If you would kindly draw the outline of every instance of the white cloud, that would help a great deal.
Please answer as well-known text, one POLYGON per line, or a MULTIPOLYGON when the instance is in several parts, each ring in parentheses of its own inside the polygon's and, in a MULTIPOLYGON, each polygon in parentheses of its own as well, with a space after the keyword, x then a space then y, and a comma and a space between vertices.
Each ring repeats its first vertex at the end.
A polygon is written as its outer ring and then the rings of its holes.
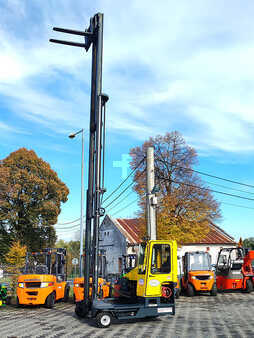
POLYGON ((84 110, 88 111, 91 55, 90 51, 87 56, 84 51, 66 46, 50 45, 47 40, 51 37, 81 41, 80 38, 51 32, 52 26, 83 29, 89 24, 89 16, 93 15, 96 7, 105 13, 104 40, 104 91, 110 95, 108 127, 113 131, 141 139, 169 130, 179 129, 198 149, 217 150, 229 152, 254 151, 253 130, 254 123, 253 75, 254 39, 248 32, 253 31, 252 9, 253 5, 251 1, 246 1, 244 5, 231 2, 229 6, 219 1, 204 1, 173 3, 165 2, 160 4, 150 1, 130 1, 119 5, 112 1, 97 1, 89 10, 83 2, 66 1, 37 3, 39 22, 31 21, 33 8, 28 5, 19 6, 17 1, 9 1, 7 11, 13 10, 12 16, 5 20, 0 30, 1 45, 0 68, 0 87, 2 94, 9 97, 9 106, 24 118, 42 123, 48 128, 54 128, 56 121, 58 130, 79 126, 81 117, 86 124, 88 115, 84 118, 84 110), (58 98, 53 88, 47 89, 43 84, 55 80, 57 86, 61 86, 64 76, 59 77, 59 71, 72 78, 67 80, 65 97, 58 98), (26 33, 23 38, 17 31, 23 21, 26 33), (42 82, 42 85, 34 84, 36 79, 42 82), (37 24, 36 35, 32 29, 37 24), (87 88, 82 95, 82 86, 87 88), (17 18, 20 25, 14 24, 17 18))

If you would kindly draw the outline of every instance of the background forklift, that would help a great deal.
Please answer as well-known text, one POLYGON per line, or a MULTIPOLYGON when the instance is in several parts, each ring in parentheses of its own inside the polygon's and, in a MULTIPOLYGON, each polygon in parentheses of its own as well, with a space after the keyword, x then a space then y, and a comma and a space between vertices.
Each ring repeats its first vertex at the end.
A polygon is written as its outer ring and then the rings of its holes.
MULTIPOLYGON (((109 297, 111 294, 111 285, 107 280, 107 264, 106 257, 104 253, 100 252, 99 256, 98 265, 98 294, 101 299, 104 298, 109 297)), ((74 291, 73 297, 74 303, 81 301, 84 299, 84 277, 76 277, 74 280, 73 293, 74 291)), ((91 297, 92 291, 92 277, 90 277, 90 287, 89 294, 91 297)), ((83 260, 83 255, 82 258, 83 260)))
POLYGON ((175 314, 174 289, 177 279, 177 250, 175 241, 160 241, 150 240, 140 246, 138 264, 137 268, 132 270, 127 278, 130 297, 121 297, 113 299, 106 298, 101 300, 98 293, 99 229, 101 217, 105 215, 105 210, 101 207, 103 193, 106 191, 104 185, 105 120, 106 104, 108 96, 102 93, 102 61, 103 39, 103 14, 99 13, 91 17, 89 27, 84 32, 61 28, 53 28, 54 30, 65 33, 83 36, 86 40, 82 43, 51 39, 52 42, 84 48, 87 52, 92 44, 92 65, 91 88, 90 123, 89 158, 88 181, 86 217, 84 273, 84 299, 76 303, 75 312, 79 317, 85 317, 94 318, 98 326, 104 328, 109 326, 113 317, 120 319, 132 319, 171 314, 175 314))
POLYGON ((225 290, 241 290, 247 292, 253 291, 254 279, 254 251, 252 250, 249 251, 241 247, 233 248, 222 248, 219 253, 217 263, 216 270, 217 280, 216 278, 217 286, 218 290, 222 291, 225 290))
POLYGON ((202 251, 198 251, 194 252, 186 252, 182 259, 183 261, 183 275, 181 279, 181 285, 182 291, 186 292, 187 296, 191 297, 195 295, 196 292, 209 292, 213 296, 217 296, 217 291, 215 277, 214 273, 212 270, 211 261, 211 257, 209 253, 202 251))
POLYGON ((26 258, 26 264, 24 270, 24 274, 19 276, 17 290, 17 305, 40 305, 45 304, 46 307, 51 308, 54 306, 56 300, 62 300, 68 302, 70 286, 66 281, 67 272, 65 268, 66 249, 60 248, 54 249, 48 248, 40 252, 27 253, 26 258))

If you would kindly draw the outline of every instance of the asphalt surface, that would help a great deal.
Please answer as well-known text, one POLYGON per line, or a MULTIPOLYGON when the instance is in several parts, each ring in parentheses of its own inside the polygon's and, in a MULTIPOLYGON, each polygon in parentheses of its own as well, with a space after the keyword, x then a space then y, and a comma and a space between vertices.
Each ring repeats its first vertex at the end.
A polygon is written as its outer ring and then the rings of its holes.
POLYGON ((0 338, 23 338, 34 337, 38 338, 87 337, 141 337, 145 338, 152 337, 221 337, 254 337, 254 293, 250 294, 242 293, 224 293, 214 297, 207 295, 196 296, 192 298, 182 297, 176 302, 176 316, 166 316, 151 320, 142 320, 127 322, 121 322, 115 321, 109 328, 103 329, 96 328, 94 321, 85 319, 78 319, 74 312, 74 304, 68 303, 57 303, 54 309, 48 309, 41 307, 17 308, 14 306, 9 306, 5 308, 0 308, 0 338))

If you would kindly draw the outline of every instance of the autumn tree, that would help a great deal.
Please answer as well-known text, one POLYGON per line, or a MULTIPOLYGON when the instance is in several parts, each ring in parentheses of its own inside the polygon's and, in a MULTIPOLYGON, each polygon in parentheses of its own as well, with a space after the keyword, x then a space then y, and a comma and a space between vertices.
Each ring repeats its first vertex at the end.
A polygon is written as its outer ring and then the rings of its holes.
POLYGON ((137 167, 134 178, 135 183, 134 188, 140 197, 139 203, 141 210, 139 215, 143 225, 143 233, 145 233, 146 201, 146 160, 145 162, 146 151, 149 146, 154 146, 155 162, 155 174, 156 184, 160 189, 158 194, 159 200, 159 204, 157 210, 157 235, 158 239, 175 239, 182 244, 188 242, 194 242, 200 239, 210 231, 208 226, 209 222, 220 218, 219 204, 210 193, 209 189, 201 179, 192 169, 197 163, 197 154, 194 148, 188 146, 182 136, 177 132, 172 132, 162 136, 152 137, 141 146, 136 147, 130 150, 130 154, 132 158, 131 165, 133 169, 137 167))
POLYGON ((53 246, 56 240, 56 233, 53 225, 57 222, 57 218, 61 210, 61 203, 66 202, 69 191, 65 184, 59 179, 56 172, 52 170, 49 164, 42 159, 38 157, 34 151, 21 148, 11 154, 0 162, 0 245, 2 249, 0 255, 5 253, 10 245, 16 241, 20 240, 21 245, 26 245, 29 251, 38 250, 44 247, 48 247, 53 246))
POLYGON ((17 284, 18 277, 20 273, 21 267, 22 269, 25 265, 26 254, 27 248, 26 246, 22 246, 19 241, 13 243, 5 257, 5 261, 8 265, 8 271, 10 272, 11 276, 10 286, 12 294, 14 296, 17 284))

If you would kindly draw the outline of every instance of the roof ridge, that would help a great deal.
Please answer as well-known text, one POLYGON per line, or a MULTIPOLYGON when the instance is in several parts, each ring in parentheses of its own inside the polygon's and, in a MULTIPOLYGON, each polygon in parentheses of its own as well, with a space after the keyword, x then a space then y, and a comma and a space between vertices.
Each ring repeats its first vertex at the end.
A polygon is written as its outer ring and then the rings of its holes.
POLYGON ((210 226, 215 228, 219 231, 224 235, 233 240, 235 240, 234 237, 231 236, 221 228, 217 225, 216 225, 212 222, 210 222, 210 226))

